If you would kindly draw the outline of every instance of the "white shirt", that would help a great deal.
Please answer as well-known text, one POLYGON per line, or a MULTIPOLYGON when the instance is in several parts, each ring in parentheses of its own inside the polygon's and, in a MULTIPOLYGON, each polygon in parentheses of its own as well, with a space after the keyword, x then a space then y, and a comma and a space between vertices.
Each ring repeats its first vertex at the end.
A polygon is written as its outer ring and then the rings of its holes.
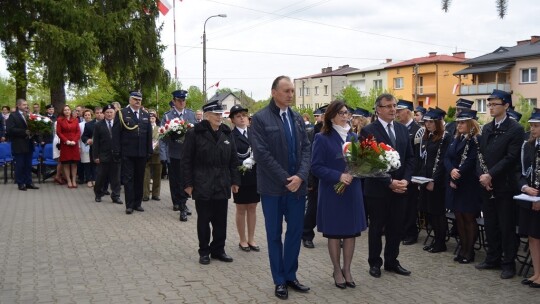
POLYGON ((506 120, 507 117, 506 114, 502 120, 498 122, 495 120, 495 127, 497 128, 499 126, 506 120))
POLYGON ((282 116, 284 112, 287 116, 287 121, 289 125, 289 130, 291 130, 292 131, 290 119, 290 117, 289 117, 287 109, 285 110, 281 110, 280 108, 280 112, 279 114, 281 119, 283 120, 283 116, 282 116))
POLYGON ((247 128, 244 129, 237 126, 236 125, 236 129, 238 129, 241 134, 244 135, 244 132, 248 131, 247 130, 247 128))
POLYGON ((390 124, 392 129, 394 133, 394 138, 395 136, 395 130, 394 126, 392 122, 388 123, 383 120, 379 118, 380 123, 382 124, 389 137, 392 138, 388 131, 388 127, 386 127, 390 124))

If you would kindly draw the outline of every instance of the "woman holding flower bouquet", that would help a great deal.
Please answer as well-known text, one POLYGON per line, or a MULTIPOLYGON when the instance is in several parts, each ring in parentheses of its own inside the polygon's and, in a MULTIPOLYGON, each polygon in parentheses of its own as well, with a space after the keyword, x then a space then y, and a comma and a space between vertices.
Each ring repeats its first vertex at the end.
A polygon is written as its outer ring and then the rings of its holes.
POLYGON ((366 224, 361 180, 347 173, 347 164, 342 152, 342 147, 344 143, 358 137, 350 131, 350 127, 347 122, 349 112, 343 101, 333 101, 326 110, 322 129, 320 133, 316 134, 313 144, 312 161, 311 169, 314 175, 319 178, 319 192, 317 216, 317 228, 328 240, 328 248, 333 268, 333 276, 336 287, 343 289, 347 287, 356 287, 350 269, 355 247, 355 240, 366 228, 366 224), (335 190, 334 185, 340 182, 345 186, 342 194, 335 190), (340 240, 343 239, 343 267, 340 262, 341 256, 340 240))
POLYGON ((241 175, 241 185, 237 193, 233 193, 234 202, 236 205, 236 224, 240 239, 239 248, 244 251, 257 251, 261 250, 254 240, 254 232, 256 224, 256 212, 257 204, 260 200, 260 196, 257 192, 257 179, 255 163, 251 150, 251 145, 249 141, 248 128, 248 109, 244 108, 239 105, 236 105, 231 108, 229 117, 234 125, 232 132, 232 137, 235 141, 238 158, 242 165, 239 168, 241 175), (247 238, 246 235, 246 222, 247 224, 247 238))
POLYGON ((62 164, 64 174, 68 184, 68 188, 77 188, 76 177, 77 179, 77 164, 80 160, 80 153, 78 144, 81 134, 78 119, 72 116, 72 111, 69 105, 65 105, 60 116, 57 121, 57 126, 56 131, 60 141, 60 161, 62 164))

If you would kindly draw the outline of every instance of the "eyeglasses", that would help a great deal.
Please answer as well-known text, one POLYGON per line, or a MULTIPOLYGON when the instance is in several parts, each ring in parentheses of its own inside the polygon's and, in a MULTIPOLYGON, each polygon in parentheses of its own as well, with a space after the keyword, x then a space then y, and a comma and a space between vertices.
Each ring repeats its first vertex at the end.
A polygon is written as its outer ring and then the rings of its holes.
POLYGON ((387 105, 384 106, 380 105, 378 107, 382 108, 391 109, 395 108, 398 106, 395 104, 391 104, 387 105))
POLYGON ((337 114, 341 116, 344 116, 349 114, 349 111, 339 111, 337 114))
POLYGON ((490 108, 492 107, 505 105, 502 103, 489 103, 488 102, 487 107, 491 107, 490 108))

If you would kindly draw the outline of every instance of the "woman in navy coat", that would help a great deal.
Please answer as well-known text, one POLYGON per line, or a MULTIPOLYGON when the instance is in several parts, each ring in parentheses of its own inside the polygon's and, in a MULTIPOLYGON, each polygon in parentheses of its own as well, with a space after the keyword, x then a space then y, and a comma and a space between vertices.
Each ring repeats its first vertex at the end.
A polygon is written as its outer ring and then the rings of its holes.
POLYGON ((350 132, 350 127, 347 122, 349 112, 343 101, 333 101, 328 107, 325 113, 323 126, 320 133, 316 134, 313 144, 312 161, 311 169, 314 175, 319 178, 319 190, 317 216, 317 229, 327 238, 330 257, 334 268, 333 275, 336 287, 340 288, 355 287, 350 270, 355 244, 355 238, 361 234, 366 228, 366 219, 363 200, 362 187, 360 180, 347 173, 345 160, 342 154, 342 144, 357 136, 350 132), (340 181, 347 185, 343 194, 337 194, 334 189, 334 185, 340 181), (340 264, 341 251, 340 243, 343 238, 343 268, 340 264))

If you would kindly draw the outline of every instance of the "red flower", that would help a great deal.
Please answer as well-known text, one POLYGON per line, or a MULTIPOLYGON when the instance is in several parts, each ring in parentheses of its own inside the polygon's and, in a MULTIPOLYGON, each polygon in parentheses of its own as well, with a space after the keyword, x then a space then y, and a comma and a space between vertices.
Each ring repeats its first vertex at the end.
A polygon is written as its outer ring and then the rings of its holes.
POLYGON ((389 146, 384 143, 380 143, 380 146, 383 150, 388 151, 392 151, 393 149, 393 148, 389 146))
POLYGON ((371 148, 377 153, 380 153, 381 152, 380 149, 375 141, 372 141, 370 144, 371 148))

